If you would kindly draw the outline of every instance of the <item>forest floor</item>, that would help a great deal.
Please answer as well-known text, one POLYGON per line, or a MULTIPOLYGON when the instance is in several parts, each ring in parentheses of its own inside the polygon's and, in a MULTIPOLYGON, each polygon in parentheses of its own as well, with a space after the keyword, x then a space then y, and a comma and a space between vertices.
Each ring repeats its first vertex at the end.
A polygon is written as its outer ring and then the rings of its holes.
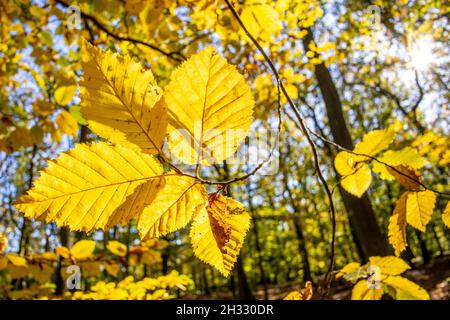
MULTIPOLYGON (((450 300, 450 256, 436 257, 430 263, 417 266, 417 267, 404 273, 403 276, 423 287, 429 293, 432 300, 450 300)), ((301 289, 301 285, 297 283, 287 283, 282 285, 270 286, 268 290, 268 296, 269 300, 276 300, 283 299, 289 292, 301 289)), ((329 299, 338 300, 343 300, 350 299, 351 295, 351 286, 342 281, 337 282, 333 282, 331 288, 331 294, 329 299)), ((221 300, 236 299, 230 291, 228 292, 215 292, 209 295, 186 296, 182 299, 196 299, 213 300, 217 299, 221 300)), ((257 299, 264 299, 264 290, 258 289, 254 294, 257 299)))

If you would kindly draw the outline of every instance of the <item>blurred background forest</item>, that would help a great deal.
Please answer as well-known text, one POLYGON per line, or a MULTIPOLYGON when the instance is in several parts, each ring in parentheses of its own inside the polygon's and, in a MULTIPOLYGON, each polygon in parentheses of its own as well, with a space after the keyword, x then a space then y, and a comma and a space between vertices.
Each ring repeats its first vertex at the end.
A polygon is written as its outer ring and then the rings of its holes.
MULTIPOLYGON (((81 115, 78 82, 82 75, 80 49, 83 38, 97 46, 130 55, 151 69, 161 88, 169 82, 171 72, 185 60, 208 45, 212 45, 229 63, 234 64, 250 85, 256 102, 252 132, 272 126, 278 122, 278 99, 277 86, 263 56, 242 30, 224 0, 104 0, 82 1, 58 0, 0 0, 0 299, 61 297, 81 299, 172 298, 263 298, 280 299, 312 280, 314 287, 327 271, 331 256, 332 225, 326 193, 318 181, 310 147, 298 125, 285 97, 281 97, 282 123, 278 147, 274 155, 278 170, 264 174, 264 170, 230 186, 229 193, 243 204, 252 218, 251 226, 231 276, 226 278, 194 257, 185 228, 162 238, 140 242, 135 223, 88 234, 25 218, 13 205, 14 200, 30 188, 48 161, 76 144, 98 140, 81 115), (79 290, 66 288, 67 267, 75 263, 83 270, 79 290)), ((420 169, 424 182, 439 192, 448 191, 449 151, 449 7, 447 1, 403 0, 346 1, 334 0, 247 0, 231 1, 252 35, 269 55, 279 72, 287 91, 297 106, 308 127, 327 139, 351 150, 370 131, 392 127, 397 137, 387 152, 406 152, 415 169, 420 169)), ((336 212, 334 271, 351 262, 366 262, 370 256, 392 256, 394 251, 388 240, 388 224, 396 202, 403 191, 400 184, 373 173, 371 187, 359 198, 339 186, 340 177, 333 164, 338 150, 331 144, 313 135, 319 153, 320 167, 333 193, 336 212)), ((408 247, 400 256, 413 267, 405 275, 424 287, 434 299, 449 299, 450 234, 441 217, 449 197, 439 196, 425 233, 408 226, 406 235, 408 247)), ((252 164, 225 164, 203 169, 204 175, 217 180, 226 180, 252 170, 252 164)), ((332 284, 330 298, 345 299, 350 296, 349 283, 337 279, 332 284)))

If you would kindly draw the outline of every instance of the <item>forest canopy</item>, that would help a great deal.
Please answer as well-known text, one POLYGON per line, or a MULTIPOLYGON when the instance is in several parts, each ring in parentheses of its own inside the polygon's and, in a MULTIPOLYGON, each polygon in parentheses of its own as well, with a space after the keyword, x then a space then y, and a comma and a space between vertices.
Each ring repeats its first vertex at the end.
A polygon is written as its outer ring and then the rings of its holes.
POLYGON ((172 299, 283 299, 290 300, 335 299, 372 300, 448 299, 450 250, 449 127, 449 6, 446 1, 234 0, 105 0, 83 1, 57 0, 2 0, 0 10, 0 299, 149 300, 172 299))

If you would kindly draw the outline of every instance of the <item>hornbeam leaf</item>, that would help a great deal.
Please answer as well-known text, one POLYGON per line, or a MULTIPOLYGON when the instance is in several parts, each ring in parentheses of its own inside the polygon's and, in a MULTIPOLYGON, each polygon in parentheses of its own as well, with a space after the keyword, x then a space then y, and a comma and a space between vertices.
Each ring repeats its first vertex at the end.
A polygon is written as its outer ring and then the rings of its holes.
POLYGON ((165 99, 168 109, 169 124, 168 129, 170 150, 177 158, 188 164, 212 165, 221 162, 234 154, 239 144, 246 136, 251 124, 254 102, 250 89, 243 77, 236 69, 215 52, 213 47, 208 47, 199 53, 193 56, 172 73, 171 80, 165 91, 165 99))
POLYGON ((195 255, 201 260, 213 266, 225 276, 229 275, 236 260, 250 224, 250 216, 246 213, 242 204, 236 201, 231 198, 220 195, 211 201, 207 209, 200 212, 192 224, 190 233, 191 241, 195 255))
POLYGON ((98 228, 105 228, 116 211, 134 191, 138 186, 152 179, 160 177, 163 172, 162 165, 151 156, 119 145, 113 146, 103 142, 90 144, 77 144, 74 149, 62 154, 54 161, 49 161, 48 167, 43 171, 31 190, 16 200, 15 207, 24 212, 26 217, 53 222, 60 226, 67 226, 73 230, 91 231, 98 228))
POLYGON ((426 191, 410 192, 409 191, 406 203, 407 211, 407 222, 412 226, 423 232, 424 232, 426 226, 430 220, 435 204, 436 200, 436 196, 433 192, 429 190, 424 190, 426 191))
POLYGON ((173 175, 168 174, 160 179, 141 185, 135 194, 138 199, 141 194, 146 194, 147 201, 143 204, 142 212, 139 217, 138 224, 138 230, 142 239, 159 237, 175 231, 187 225, 191 220, 195 216, 201 211, 205 209, 207 201, 206 195, 206 191, 202 185, 197 182, 193 178, 177 174, 173 175))
POLYGON ((132 60, 129 56, 116 54, 109 51, 105 52, 85 42, 83 47, 82 64, 84 76, 80 84, 81 112, 88 121, 89 126, 94 132, 111 141, 132 148, 138 148, 147 153, 160 153, 164 140, 167 124, 167 111, 162 98, 162 90, 158 87, 150 70, 145 70, 141 64, 132 60))
POLYGON ((406 216, 407 215, 406 208, 406 203, 409 192, 405 192, 397 201, 394 210, 393 214, 390 219, 389 223, 388 232, 388 236, 389 242, 393 247, 395 251, 395 255, 399 256, 401 252, 405 250, 407 245, 406 236, 406 223, 407 225, 406 216))
POLYGON ((395 290, 395 298, 398 300, 429 300, 430 296, 425 289, 405 278, 398 276, 390 276, 383 280, 383 283, 391 287, 395 290))

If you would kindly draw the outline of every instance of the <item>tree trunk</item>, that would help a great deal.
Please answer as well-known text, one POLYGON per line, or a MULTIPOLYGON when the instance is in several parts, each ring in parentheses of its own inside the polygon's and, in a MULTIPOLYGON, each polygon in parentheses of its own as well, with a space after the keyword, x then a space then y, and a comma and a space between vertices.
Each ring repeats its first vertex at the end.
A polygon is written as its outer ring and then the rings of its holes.
POLYGON ((254 298, 248 282, 247 277, 245 273, 243 268, 241 254, 238 257, 236 264, 236 268, 238 277, 238 295, 240 300, 253 300, 254 298))
MULTIPOLYGON (((374 211, 367 193, 360 198, 355 197, 340 188, 344 204, 349 214, 349 218, 357 243, 359 243, 363 260, 367 260, 369 256, 382 255, 388 255, 390 251, 386 240, 383 236, 377 223, 374 211)), ((347 127, 343 112, 342 105, 339 95, 330 73, 324 63, 315 66, 315 74, 324 102, 329 125, 334 142, 348 149, 353 149, 353 144, 350 133, 347 127)), ((307 34, 303 39, 303 46, 307 52, 309 43, 314 41, 311 28, 306 28, 307 34)))
POLYGON ((249 210, 250 213, 253 221, 253 227, 252 229, 254 236, 255 247, 257 252, 257 261, 260 274, 260 283, 262 284, 264 292, 264 299, 267 300, 268 298, 268 290, 265 273, 264 266, 263 267, 262 252, 260 242, 260 238, 258 226, 257 221, 254 219, 255 215, 255 210, 252 203, 250 193, 249 186, 247 183, 247 191, 249 210))

